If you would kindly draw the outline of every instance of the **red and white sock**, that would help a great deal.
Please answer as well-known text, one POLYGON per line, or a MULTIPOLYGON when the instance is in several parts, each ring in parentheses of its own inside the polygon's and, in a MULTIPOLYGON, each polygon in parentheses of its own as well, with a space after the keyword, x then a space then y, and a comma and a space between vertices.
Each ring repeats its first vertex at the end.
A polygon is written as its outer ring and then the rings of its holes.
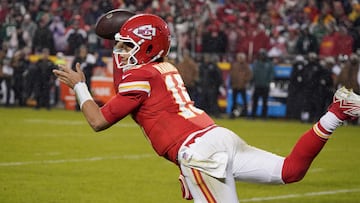
POLYGON ((325 139, 328 139, 337 127, 341 126, 343 122, 343 121, 338 118, 335 114, 331 112, 327 112, 326 114, 322 116, 318 122, 313 126, 313 129, 317 135, 325 139))

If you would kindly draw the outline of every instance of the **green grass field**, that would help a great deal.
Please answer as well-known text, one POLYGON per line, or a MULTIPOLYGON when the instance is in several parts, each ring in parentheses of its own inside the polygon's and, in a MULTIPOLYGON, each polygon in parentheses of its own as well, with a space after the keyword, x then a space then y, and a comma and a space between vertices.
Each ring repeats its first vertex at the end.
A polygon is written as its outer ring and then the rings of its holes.
MULTIPOLYGON (((157 156, 145 139, 137 125, 128 117, 106 131, 97 133, 93 132, 86 122, 81 113, 63 110, 40 110, 12 108, 0 108, 0 203, 55 203, 59 202, 92 203, 173 203, 188 202, 181 199, 181 192, 177 178, 179 171, 175 165, 157 156)), ((304 202, 319 203, 360 203, 360 158, 360 127, 348 126, 342 126, 336 132, 317 158, 303 181, 294 184, 277 186, 271 185, 261 185, 245 183, 237 183, 238 196, 242 202, 292 203, 304 202)), ((248 120, 242 119, 236 120, 218 119, 218 124, 231 129, 245 139, 248 143, 284 156, 289 152, 299 136, 312 125, 296 122, 273 120, 248 120)))

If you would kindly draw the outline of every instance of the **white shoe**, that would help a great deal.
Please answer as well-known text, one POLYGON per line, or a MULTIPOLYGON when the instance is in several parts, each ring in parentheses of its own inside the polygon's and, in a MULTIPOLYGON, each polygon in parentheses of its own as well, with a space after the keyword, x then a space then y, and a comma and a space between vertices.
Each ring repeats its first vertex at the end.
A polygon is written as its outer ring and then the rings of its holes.
POLYGON ((329 111, 335 114, 339 119, 343 121, 346 120, 352 120, 357 119, 360 115, 360 95, 355 94, 353 91, 348 89, 344 87, 342 87, 336 91, 333 97, 333 103, 329 106, 328 111, 329 111))

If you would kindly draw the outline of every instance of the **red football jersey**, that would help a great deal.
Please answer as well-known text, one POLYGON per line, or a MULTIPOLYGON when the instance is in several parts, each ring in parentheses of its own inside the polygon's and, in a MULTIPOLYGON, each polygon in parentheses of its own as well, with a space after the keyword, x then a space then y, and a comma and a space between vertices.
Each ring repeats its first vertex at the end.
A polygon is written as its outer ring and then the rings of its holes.
POLYGON ((104 105, 101 110, 106 120, 112 124, 120 120, 130 113, 135 121, 142 127, 143 131, 157 153, 162 156, 176 163, 177 153, 179 148, 188 135, 194 132, 215 124, 214 122, 204 111, 199 109, 194 106, 186 90, 182 79, 176 68, 172 64, 165 62, 160 63, 153 63, 137 66, 116 76, 115 85, 117 88, 117 95, 104 105))

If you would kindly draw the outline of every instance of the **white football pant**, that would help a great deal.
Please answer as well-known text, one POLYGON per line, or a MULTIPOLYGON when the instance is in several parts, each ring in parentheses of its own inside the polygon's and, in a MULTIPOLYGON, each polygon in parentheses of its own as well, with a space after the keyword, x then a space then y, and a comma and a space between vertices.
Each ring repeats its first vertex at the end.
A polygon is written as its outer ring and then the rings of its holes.
POLYGON ((269 152, 250 146, 237 135, 228 129, 220 127, 215 127, 200 137, 196 138, 194 143, 187 145, 187 143, 196 133, 191 134, 180 149, 178 155, 178 159, 181 171, 184 177, 195 203, 205 203, 209 202, 226 203, 239 203, 236 191, 235 181, 241 181, 257 183, 274 184, 283 184, 281 176, 281 172, 284 161, 284 157, 279 156, 269 152))

